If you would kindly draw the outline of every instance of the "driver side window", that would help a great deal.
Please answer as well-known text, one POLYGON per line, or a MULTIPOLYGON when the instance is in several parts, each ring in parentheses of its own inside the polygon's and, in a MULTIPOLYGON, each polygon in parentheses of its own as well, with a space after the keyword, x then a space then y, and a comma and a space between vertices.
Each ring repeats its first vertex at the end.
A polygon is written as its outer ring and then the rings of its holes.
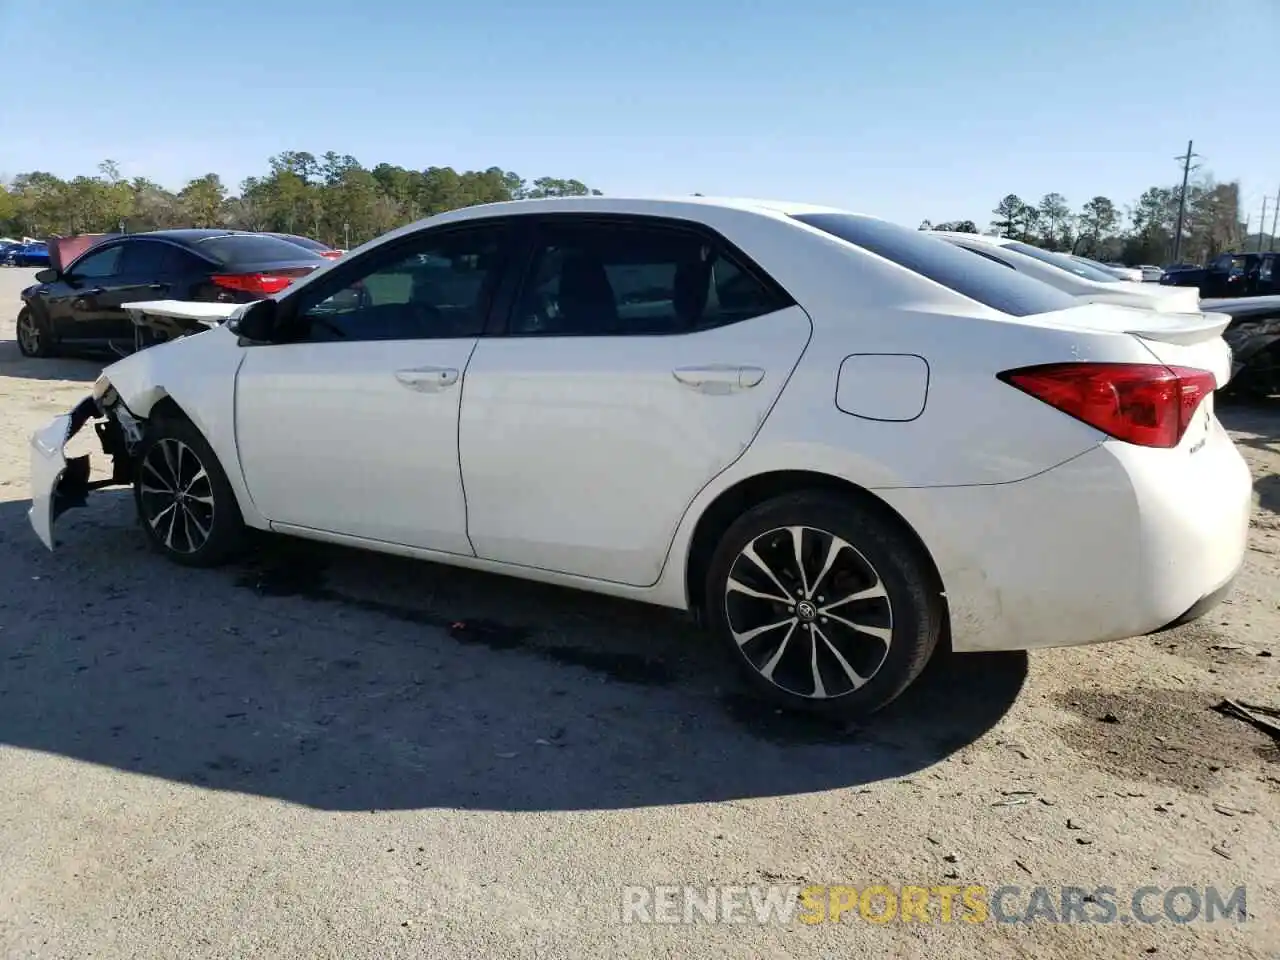
POLYGON ((496 277, 505 238, 505 229, 501 224, 442 233, 435 231, 408 245, 398 244, 394 252, 370 258, 370 269, 351 278, 336 289, 327 283, 299 294, 296 341, 307 342, 429 339, 479 336, 483 328, 489 295, 496 277))
POLYGON ((121 244, 87 255, 71 267, 70 274, 73 278, 86 280, 110 277, 117 275, 122 248, 121 244))

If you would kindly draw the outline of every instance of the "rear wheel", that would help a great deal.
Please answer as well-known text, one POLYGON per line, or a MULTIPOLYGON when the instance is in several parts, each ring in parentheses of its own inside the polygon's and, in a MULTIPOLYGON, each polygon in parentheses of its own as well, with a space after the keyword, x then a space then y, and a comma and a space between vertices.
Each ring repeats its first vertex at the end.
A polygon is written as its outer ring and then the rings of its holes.
POLYGON ((235 555, 243 546, 247 532, 233 491, 214 453, 198 430, 185 418, 169 416, 152 421, 138 455, 134 490, 139 519, 152 545, 171 560, 187 566, 204 567, 216 566, 235 555))
POLYGON ((19 351, 24 356, 34 358, 46 358, 56 355, 56 346, 52 335, 30 307, 24 307, 17 316, 15 327, 15 333, 19 351))
POLYGON ((804 492, 773 499, 748 511, 725 532, 709 567, 706 592, 708 620, 751 686, 782 706, 844 719, 866 716, 891 702, 919 675, 935 648, 943 625, 944 607, 929 564, 917 545, 889 519, 848 499, 826 493, 804 492))

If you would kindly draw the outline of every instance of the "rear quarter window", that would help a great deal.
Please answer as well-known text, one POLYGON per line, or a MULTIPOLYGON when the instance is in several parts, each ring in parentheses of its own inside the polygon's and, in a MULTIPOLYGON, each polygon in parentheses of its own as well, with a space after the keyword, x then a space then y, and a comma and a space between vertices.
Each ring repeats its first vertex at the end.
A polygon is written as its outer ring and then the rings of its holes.
POLYGON ((234 234, 203 239, 193 245, 200 253, 213 259, 225 267, 234 267, 240 264, 259 264, 263 263, 313 260, 324 263, 324 258, 294 243, 274 237, 248 234, 238 235, 234 234))
POLYGON ((1026 316, 1063 310, 1077 305, 1075 299, 1063 291, 943 240, 888 222, 855 214, 819 213, 791 215, 793 219, 880 256, 977 302, 1011 316, 1026 316))

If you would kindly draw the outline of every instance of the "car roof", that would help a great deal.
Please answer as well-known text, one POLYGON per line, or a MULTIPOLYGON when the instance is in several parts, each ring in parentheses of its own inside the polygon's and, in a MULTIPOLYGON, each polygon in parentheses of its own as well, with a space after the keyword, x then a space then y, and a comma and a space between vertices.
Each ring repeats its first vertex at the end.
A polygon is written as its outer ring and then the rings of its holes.
POLYGON ((990 245, 1002 246, 1016 242, 1016 238, 1009 238, 966 232, 933 230, 927 232, 937 236, 950 238, 970 240, 990 245))
POLYGON ((612 195, 540 198, 515 200, 473 205, 444 212, 405 225, 371 240, 358 249, 377 246, 434 226, 491 218, 562 213, 585 213, 665 217, 705 222, 717 213, 732 212, 753 214, 772 219, 782 219, 792 215, 827 213, 864 216, 848 209, 793 201, 749 198, 691 196, 622 196, 612 195))
POLYGON ((437 215, 422 221, 515 215, 533 215, 557 212, 590 212, 663 216, 687 215, 700 208, 739 210, 777 216, 824 213, 857 214, 853 211, 831 206, 792 201, 750 198, 691 196, 619 196, 615 195, 542 198, 506 201, 471 206, 437 215))
POLYGON ((177 228, 130 234, 120 238, 157 238, 189 243, 215 237, 241 234, 254 235, 251 231, 243 231, 209 228, 177 228))

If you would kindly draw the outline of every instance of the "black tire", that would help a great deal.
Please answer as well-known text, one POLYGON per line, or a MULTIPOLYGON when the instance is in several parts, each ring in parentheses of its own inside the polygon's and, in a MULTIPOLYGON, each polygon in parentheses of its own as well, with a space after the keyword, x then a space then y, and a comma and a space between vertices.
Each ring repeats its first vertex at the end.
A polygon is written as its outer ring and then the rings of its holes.
POLYGON ((234 492, 214 453, 197 428, 181 415, 169 414, 152 419, 138 453, 135 469, 134 496, 140 522, 152 546, 172 561, 190 567, 212 567, 222 564, 242 550, 248 534, 234 492), (172 489, 186 492, 186 497, 174 498, 172 489))
POLYGON ((23 356, 31 358, 49 358, 57 355, 57 344, 47 325, 35 313, 30 307, 23 307, 18 314, 15 324, 15 333, 19 351, 23 356))
POLYGON ((889 704, 915 680, 931 658, 943 628, 946 609, 931 566, 913 539, 901 531, 898 524, 846 497, 813 490, 782 496, 752 508, 728 528, 713 555, 706 577, 706 619, 753 689, 783 707, 843 720, 865 717, 889 704), (796 572, 793 528, 800 528, 807 594, 796 572), (780 597, 779 583, 793 603, 789 606, 742 592, 743 587, 780 597), (766 564, 777 568, 772 579, 743 554, 748 548, 766 564), (753 624, 765 625, 778 616, 778 628, 763 628, 741 643, 738 639, 754 631, 753 624), (858 593, 874 594, 862 599, 842 601, 830 598, 858 593), (857 629, 879 630, 889 643, 857 629), (838 539, 840 547, 832 554, 828 547, 838 539), (855 684, 846 667, 864 683, 855 684), (822 572, 829 555, 834 562, 822 572))

